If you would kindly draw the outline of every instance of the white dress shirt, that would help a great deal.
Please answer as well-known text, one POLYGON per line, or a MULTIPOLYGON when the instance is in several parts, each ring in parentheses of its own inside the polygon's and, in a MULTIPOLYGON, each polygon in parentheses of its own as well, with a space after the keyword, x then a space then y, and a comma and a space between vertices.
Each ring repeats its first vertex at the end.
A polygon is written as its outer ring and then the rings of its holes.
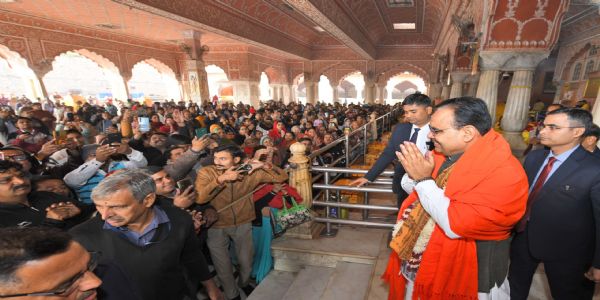
POLYGON ((427 143, 430 141, 428 137, 429 131, 430 133, 429 123, 427 123, 427 124, 420 128, 417 126, 413 124, 411 130, 411 132, 409 138, 412 137, 412 136, 415 131, 415 127, 420 129, 418 133, 416 144, 421 153, 425 154, 428 150, 428 148, 427 143))

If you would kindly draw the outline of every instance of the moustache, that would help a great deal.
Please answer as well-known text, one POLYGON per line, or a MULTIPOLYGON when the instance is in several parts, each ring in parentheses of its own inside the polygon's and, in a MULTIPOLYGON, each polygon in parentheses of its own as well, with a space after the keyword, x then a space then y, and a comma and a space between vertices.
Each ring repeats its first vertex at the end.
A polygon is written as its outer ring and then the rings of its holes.
POLYGON ((87 299, 87 298, 97 292, 96 291, 94 288, 94 290, 86 291, 80 296, 76 299, 80 300, 84 300, 87 299))
POLYGON ((17 185, 12 188, 13 191, 15 191, 19 189, 30 189, 30 185, 28 184, 20 184, 22 185, 17 185))
POLYGON ((110 217, 106 218, 106 221, 119 222, 120 222, 124 221, 124 219, 120 217, 112 216, 114 217, 110 217))

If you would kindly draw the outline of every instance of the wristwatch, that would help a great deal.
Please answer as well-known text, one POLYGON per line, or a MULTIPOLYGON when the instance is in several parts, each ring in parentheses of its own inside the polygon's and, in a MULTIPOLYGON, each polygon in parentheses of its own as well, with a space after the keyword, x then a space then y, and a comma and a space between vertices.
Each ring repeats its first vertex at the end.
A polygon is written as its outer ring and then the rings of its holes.
POLYGON ((426 177, 416 180, 414 180, 414 184, 416 185, 421 182, 429 180, 433 180, 433 178, 431 177, 426 177))

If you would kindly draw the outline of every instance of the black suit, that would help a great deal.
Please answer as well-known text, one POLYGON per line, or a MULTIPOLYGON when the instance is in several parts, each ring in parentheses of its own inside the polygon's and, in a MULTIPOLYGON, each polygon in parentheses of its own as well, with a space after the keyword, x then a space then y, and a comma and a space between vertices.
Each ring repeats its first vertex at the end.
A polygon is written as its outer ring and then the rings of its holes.
MULTIPOLYGON (((544 184, 531 208, 530 217, 524 231, 515 235, 511 247, 511 262, 509 273, 511 299, 526 299, 531 285, 532 278, 539 263, 543 262, 549 283, 553 299, 592 299, 594 283, 586 279, 583 274, 592 266, 600 269, 600 205, 600 160, 581 147, 579 147, 565 160, 544 184)), ((527 157, 524 164, 530 186, 534 184, 535 177, 542 166, 550 150, 538 150, 530 153, 527 157)))
POLYGON ((600 158, 600 149, 596 146, 593 152, 592 151, 592 155, 593 155, 598 158, 600 158))
MULTIPOLYGON (((392 162, 397 159, 395 152, 400 150, 399 145, 406 141, 410 140, 411 131, 413 125, 409 123, 405 123, 396 125, 388 143, 386 147, 376 162, 365 176, 370 181, 374 181, 385 169, 392 162)), ((393 192, 397 194, 398 198, 398 208, 402 202, 408 195, 402 188, 400 184, 402 178, 406 171, 398 161, 394 166, 393 187, 392 185, 393 192)))

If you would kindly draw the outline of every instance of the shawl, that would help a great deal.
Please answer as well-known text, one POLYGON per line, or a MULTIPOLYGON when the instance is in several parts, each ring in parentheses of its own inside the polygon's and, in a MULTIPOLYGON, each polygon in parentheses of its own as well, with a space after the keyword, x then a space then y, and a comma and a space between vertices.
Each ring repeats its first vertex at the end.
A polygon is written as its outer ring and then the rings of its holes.
MULTIPOLYGON (((449 198, 448 216, 452 231, 462 238, 451 239, 436 225, 421 261, 414 284, 413 298, 422 300, 433 299, 477 299, 478 285, 476 240, 503 240, 509 238, 513 227, 525 212, 528 192, 528 182, 525 172, 518 161, 513 155, 507 142, 495 130, 491 130, 470 147, 454 165, 451 175, 448 180, 444 194, 449 198)), ((400 273, 401 260, 396 252, 391 252, 387 268, 382 277, 390 286, 389 300, 397 300, 404 299, 406 280, 400 273)), ((404 201, 399 213, 399 218, 406 208, 418 199, 418 193, 414 192, 404 201)), ((446 158, 442 154, 435 153, 435 175, 446 158)))
MULTIPOLYGON (((255 202, 259 200, 273 190, 273 184, 267 184, 253 194, 253 201, 255 202)), ((269 207, 277 208, 279 209, 283 207, 283 191, 279 191, 269 203, 269 207)), ((294 198, 297 204, 302 202, 302 198, 295 188, 285 184, 282 190, 286 190, 287 194, 294 198)), ((287 203, 287 208, 291 207, 291 203, 287 203)))

